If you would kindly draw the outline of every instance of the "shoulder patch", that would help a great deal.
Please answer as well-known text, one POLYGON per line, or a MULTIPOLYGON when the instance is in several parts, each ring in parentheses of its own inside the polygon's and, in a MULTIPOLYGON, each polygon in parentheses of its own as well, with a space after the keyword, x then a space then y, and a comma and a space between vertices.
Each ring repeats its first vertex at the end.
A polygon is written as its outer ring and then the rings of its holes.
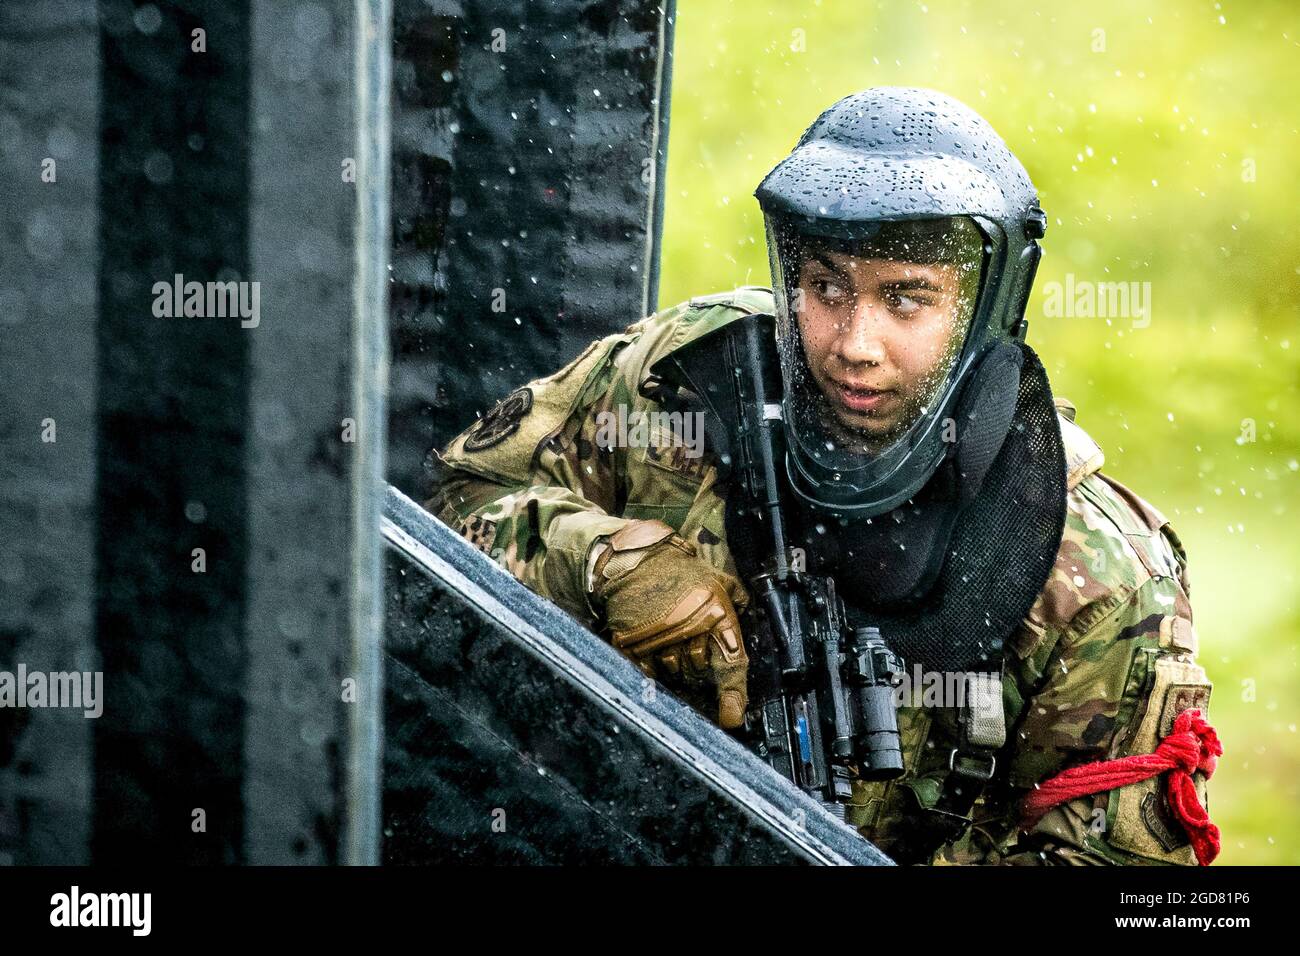
POLYGON ((492 481, 508 485, 531 481, 542 445, 568 427, 582 402, 592 400, 616 378, 618 358, 636 336, 614 335, 600 340, 558 372, 548 377, 534 380, 511 393, 448 444, 440 456, 447 469, 462 470, 492 481))
POLYGON ((533 403, 533 394, 529 387, 521 387, 500 402, 469 430, 463 446, 467 452, 476 452, 486 450, 500 443, 517 431, 523 418, 531 411, 533 403))

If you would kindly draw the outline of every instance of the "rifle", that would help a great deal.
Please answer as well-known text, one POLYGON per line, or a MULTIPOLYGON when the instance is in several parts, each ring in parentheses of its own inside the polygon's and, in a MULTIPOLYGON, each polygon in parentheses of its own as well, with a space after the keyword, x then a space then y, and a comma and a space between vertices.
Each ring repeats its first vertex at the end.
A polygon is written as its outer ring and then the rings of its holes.
POLYGON ((808 574, 799 550, 788 546, 777 463, 783 460, 785 441, 773 315, 758 312, 730 322, 668 356, 651 370, 661 384, 676 388, 675 400, 705 407, 705 438, 718 455, 720 469, 730 478, 730 494, 741 495, 740 506, 764 532, 752 542, 764 552, 746 581, 753 599, 741 622, 750 658, 750 700, 742 734, 751 748, 779 773, 843 818, 854 776, 869 780, 893 779, 904 772, 893 693, 902 676, 903 664, 874 626, 851 626, 832 576, 808 574))

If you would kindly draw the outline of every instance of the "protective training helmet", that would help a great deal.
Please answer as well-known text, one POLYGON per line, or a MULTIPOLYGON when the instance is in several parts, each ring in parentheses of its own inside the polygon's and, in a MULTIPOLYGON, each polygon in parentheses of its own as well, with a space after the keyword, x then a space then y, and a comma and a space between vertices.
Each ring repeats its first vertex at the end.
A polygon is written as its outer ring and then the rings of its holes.
POLYGON ((1024 335, 1024 313, 1047 221, 1025 169, 983 117, 949 96, 924 89, 879 87, 846 97, 824 111, 802 136, 793 152, 764 178, 755 193, 764 215, 776 305, 787 441, 787 469, 793 490, 811 507, 844 516, 869 517, 888 512, 916 494, 937 470, 953 443, 954 416, 995 373, 984 360, 999 344, 1024 335))

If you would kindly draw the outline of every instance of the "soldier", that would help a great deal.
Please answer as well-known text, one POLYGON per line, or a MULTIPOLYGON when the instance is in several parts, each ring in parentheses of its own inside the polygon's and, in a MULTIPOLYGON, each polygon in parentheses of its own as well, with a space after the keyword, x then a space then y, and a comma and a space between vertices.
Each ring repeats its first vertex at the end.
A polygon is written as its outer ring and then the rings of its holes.
POLYGON ((670 401, 662 361, 747 314, 773 314, 783 387, 779 414, 785 437, 783 494, 792 504, 791 536, 810 567, 831 575, 854 616, 879 625, 915 676, 958 672, 993 677, 997 691, 976 702, 906 696, 897 711, 905 772, 893 781, 854 780, 845 819, 900 862, 1037 864, 1196 863, 1213 827, 1185 822, 1204 805, 1215 743, 1192 768, 1197 806, 1165 774, 1107 789, 1040 784, 1070 768, 1155 752, 1161 740, 1205 717, 1211 684, 1197 662, 1184 549, 1163 515, 1101 470, 1103 452, 1075 422, 1075 406, 1052 397, 1045 372, 1025 340, 1024 312, 1047 222, 1025 170, 983 118, 947 96, 924 90, 877 88, 845 98, 823 113, 755 192, 765 215, 774 288, 751 287, 690 299, 592 344, 564 369, 517 390, 437 455, 434 495, 425 506, 534 590, 608 638, 647 674, 664 680, 730 730, 746 719, 748 658, 740 622, 752 601, 745 582, 762 558, 730 484, 727 458, 690 439, 693 413, 670 401))

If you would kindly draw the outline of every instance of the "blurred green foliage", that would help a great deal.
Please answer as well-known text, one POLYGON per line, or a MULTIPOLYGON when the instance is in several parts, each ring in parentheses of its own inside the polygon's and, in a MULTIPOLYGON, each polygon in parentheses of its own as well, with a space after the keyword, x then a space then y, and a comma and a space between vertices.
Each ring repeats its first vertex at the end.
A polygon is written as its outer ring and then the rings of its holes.
POLYGON ((1216 683, 1210 712, 1227 750, 1211 786, 1210 812, 1225 834, 1220 863, 1300 863, 1300 702, 1297 489, 1300 482, 1300 234, 1297 227, 1300 61, 1300 10, 1292 0, 1244 3, 1096 1, 1078 5, 1003 0, 902 2, 681 0, 677 17, 660 304, 664 306, 700 293, 770 281, 754 187, 822 110, 844 95, 875 85, 926 86, 958 97, 989 119, 1029 170, 1050 218, 1044 260, 1029 308, 1031 343, 1043 357, 1057 393, 1077 402, 1081 423, 1106 450, 1107 470, 1165 511, 1188 548, 1201 660, 1216 683), (1069 274, 1077 281, 1150 283, 1150 321, 1047 316, 1045 290, 1069 274))

